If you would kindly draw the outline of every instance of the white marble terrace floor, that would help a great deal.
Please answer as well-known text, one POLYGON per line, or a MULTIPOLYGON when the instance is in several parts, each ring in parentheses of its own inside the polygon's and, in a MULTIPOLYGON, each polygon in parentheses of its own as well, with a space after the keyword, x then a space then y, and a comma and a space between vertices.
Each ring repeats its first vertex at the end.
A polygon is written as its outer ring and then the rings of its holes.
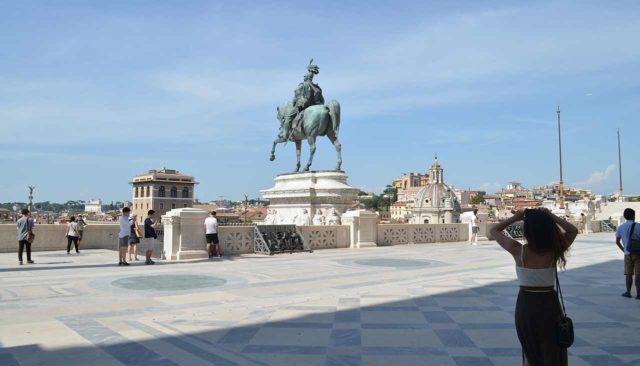
MULTIPOLYGON (((35 252, 35 265, 17 266, 17 254, 0 254, 0 365, 394 365, 519 365, 520 351, 514 328, 513 315, 516 292, 512 259, 492 241, 473 247, 460 243, 332 250, 290 255, 229 257, 221 260, 167 263, 145 266, 140 262, 126 268, 115 265, 117 253, 105 250, 83 251, 80 256, 57 252, 35 252)), ((570 365, 640 365, 640 300, 621 298, 624 283, 622 257, 610 234, 592 234, 579 237, 572 250, 567 271, 560 275, 570 316, 574 319, 577 339, 570 351, 570 365)))

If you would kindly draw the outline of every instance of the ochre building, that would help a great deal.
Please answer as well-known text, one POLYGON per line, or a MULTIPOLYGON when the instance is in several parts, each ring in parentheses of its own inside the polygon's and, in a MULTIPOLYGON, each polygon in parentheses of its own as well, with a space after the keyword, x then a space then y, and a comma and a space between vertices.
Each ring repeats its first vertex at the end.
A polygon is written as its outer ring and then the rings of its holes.
POLYGON ((132 211, 137 217, 137 222, 142 223, 147 215, 148 210, 152 209, 156 211, 157 215, 163 215, 167 212, 173 209, 180 208, 193 207, 194 199, 194 188, 197 183, 193 177, 179 172, 179 171, 165 168, 161 170, 151 170, 145 174, 135 176, 130 184, 133 186, 133 200, 132 211))

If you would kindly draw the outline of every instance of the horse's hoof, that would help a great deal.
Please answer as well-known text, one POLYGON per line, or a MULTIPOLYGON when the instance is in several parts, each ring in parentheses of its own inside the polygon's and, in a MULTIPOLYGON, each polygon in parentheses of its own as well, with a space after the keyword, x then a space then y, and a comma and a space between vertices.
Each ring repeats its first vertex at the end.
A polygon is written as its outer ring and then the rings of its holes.
POLYGON ((304 171, 307 172, 308 172, 310 168, 309 167, 305 167, 304 171))
POLYGON ((271 155, 269 160, 272 161, 276 160, 275 159, 275 156, 273 155, 271 155))

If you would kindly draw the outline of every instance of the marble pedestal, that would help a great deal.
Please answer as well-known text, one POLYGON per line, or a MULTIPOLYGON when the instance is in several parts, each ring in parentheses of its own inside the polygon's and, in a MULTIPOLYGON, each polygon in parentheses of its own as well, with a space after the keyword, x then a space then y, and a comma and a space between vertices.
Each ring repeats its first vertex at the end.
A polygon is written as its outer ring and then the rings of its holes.
POLYGON ((350 247, 354 248, 373 247, 377 246, 377 227, 379 220, 379 216, 377 213, 366 210, 352 210, 344 214, 342 218, 342 224, 350 226, 350 247))
POLYGON ((360 189, 349 186, 347 182, 347 175, 341 171, 313 171, 278 175, 275 179, 275 184, 273 188, 261 190, 262 198, 270 200, 269 209, 276 210, 277 224, 294 224, 294 218, 302 213, 303 209, 307 210, 312 222, 317 209, 321 209, 327 222, 331 209, 335 209, 341 214, 349 210, 360 189))
POLYGON ((180 208, 171 210, 161 217, 164 229, 164 254, 167 260, 178 260, 202 258, 207 258, 208 255, 205 249, 204 221, 209 213, 203 210, 191 208, 180 208))

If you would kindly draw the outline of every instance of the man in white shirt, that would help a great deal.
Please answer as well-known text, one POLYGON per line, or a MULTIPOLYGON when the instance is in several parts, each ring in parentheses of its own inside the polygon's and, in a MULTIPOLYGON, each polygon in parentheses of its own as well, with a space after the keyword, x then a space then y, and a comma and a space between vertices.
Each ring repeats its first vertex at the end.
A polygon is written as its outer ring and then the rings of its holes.
POLYGON ((635 223, 635 210, 628 208, 624 210, 623 215, 626 220, 626 222, 619 226, 616 231, 616 244, 624 254, 624 260, 626 283, 626 292, 621 296, 631 298, 631 290, 633 279, 633 275, 635 274, 636 299, 640 299, 640 254, 630 253, 629 248, 629 241, 632 227, 633 228, 632 239, 640 239, 640 224, 635 223))
POLYGON ((125 206, 122 210, 122 215, 119 219, 119 266, 127 266, 130 264, 126 262, 126 257, 129 244, 129 239, 131 231, 131 226, 129 222, 130 208, 125 206))
POLYGON ((215 257, 213 256, 221 257, 221 253, 218 235, 217 230, 218 226, 218 222, 216 216, 216 211, 212 211, 209 217, 206 218, 204 224, 205 228, 206 240, 206 248, 210 258, 215 257))

